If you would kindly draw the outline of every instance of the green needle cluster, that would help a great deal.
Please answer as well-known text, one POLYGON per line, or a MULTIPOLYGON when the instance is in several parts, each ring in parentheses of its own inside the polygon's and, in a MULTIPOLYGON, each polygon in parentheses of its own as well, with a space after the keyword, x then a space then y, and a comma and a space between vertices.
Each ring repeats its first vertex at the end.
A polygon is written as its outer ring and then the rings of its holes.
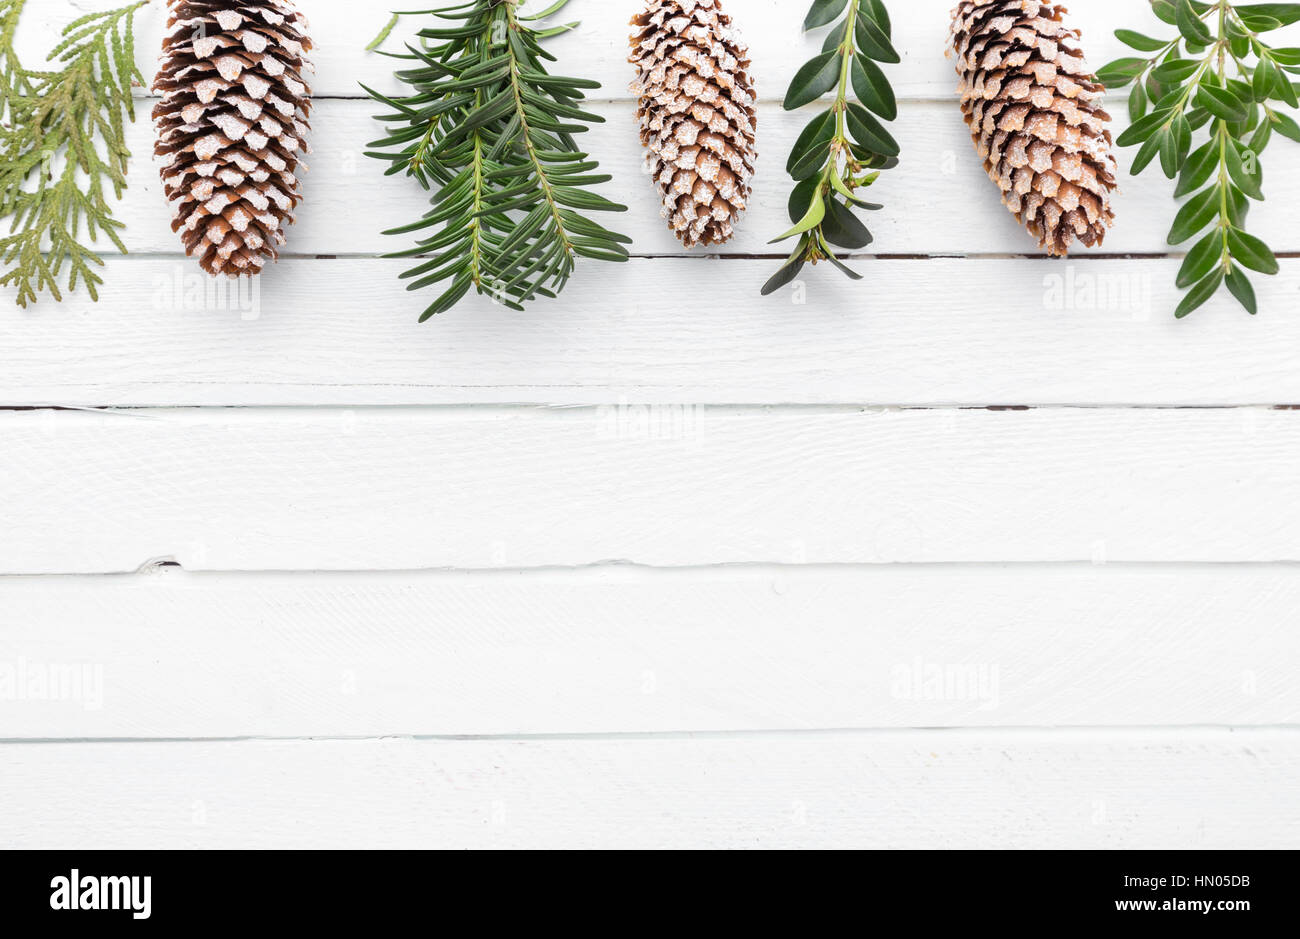
POLYGON ((574 25, 534 30, 528 22, 552 16, 568 2, 560 0, 536 16, 520 16, 517 0, 477 0, 457 6, 416 12, 437 17, 439 24, 420 30, 402 57, 415 66, 395 74, 413 93, 394 99, 367 88, 367 92, 390 109, 377 119, 393 126, 390 135, 371 144, 371 156, 391 164, 387 173, 411 175, 433 193, 432 208, 416 221, 387 234, 423 233, 416 246, 389 256, 419 258, 421 262, 404 274, 412 291, 443 284, 442 294, 424 311, 421 322, 452 307, 472 289, 518 311, 538 296, 552 298, 567 284, 579 257, 616 262, 627 261, 630 239, 593 221, 593 213, 627 210, 590 190, 611 178, 598 172, 598 163, 578 148, 573 137, 604 119, 581 108, 584 92, 600 88, 599 82, 548 74, 545 63, 555 58, 541 48, 541 41, 574 25))

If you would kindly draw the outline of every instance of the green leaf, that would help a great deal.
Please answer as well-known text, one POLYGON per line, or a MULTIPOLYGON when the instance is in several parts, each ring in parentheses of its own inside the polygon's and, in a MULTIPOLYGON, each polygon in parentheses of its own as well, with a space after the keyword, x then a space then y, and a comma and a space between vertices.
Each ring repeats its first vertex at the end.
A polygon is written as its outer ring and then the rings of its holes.
POLYGON ((1274 29, 1300 21, 1300 4, 1294 3, 1257 3, 1255 4, 1234 4, 1237 13, 1244 18, 1254 18, 1270 20, 1278 25, 1274 29))
POLYGON ((1138 84, 1133 89, 1129 97, 1128 109, 1131 122, 1135 122, 1144 117, 1149 106, 1149 97, 1144 85, 1138 84))
POLYGON ((803 28, 807 31, 829 24, 839 17, 847 7, 848 0, 815 0, 804 21, 803 28))
POLYGON ((1275 128, 1276 132, 1296 142, 1300 142, 1300 125, 1292 118, 1288 115, 1275 113, 1270 118, 1275 128))
POLYGON ((1151 137, 1143 143, 1138 153, 1134 158, 1130 167, 1130 173, 1135 176, 1141 173, 1162 150, 1168 131, 1166 130, 1151 137))
POLYGON ((1162 167, 1167 177, 1172 179, 1177 177, 1188 156, 1192 138, 1192 130, 1186 118, 1180 114, 1172 120, 1167 134, 1161 140, 1161 155, 1162 167))
POLYGON ((1180 303, 1176 310, 1175 316, 1180 319, 1184 318, 1210 300, 1222 285, 1224 278, 1224 272, 1221 267, 1217 269, 1196 284, 1180 303))
POLYGON ((1256 153, 1248 150, 1243 154, 1244 146, 1233 140, 1226 148, 1224 155, 1227 170, 1233 183, 1248 196, 1259 201, 1265 199, 1262 187, 1262 167, 1256 153))
POLYGON ((893 32, 890 19, 884 0, 862 0, 860 12, 866 14, 888 37, 893 32))
POLYGON ((1207 183, 1219 166, 1219 144, 1213 139, 1192 153, 1185 162, 1175 192, 1175 198, 1181 198, 1199 189, 1207 183))
POLYGON ((775 244, 818 227, 826 216, 826 201, 820 192, 816 192, 812 197, 809 208, 804 216, 794 227, 784 234, 774 239, 769 243, 775 244))
POLYGON ((852 250, 863 248, 871 244, 873 239, 867 228, 854 214, 851 210, 832 198, 827 202, 827 214, 822 224, 823 235, 832 244, 852 250))
POLYGON ((887 33, 869 17, 859 17, 856 24, 855 37, 860 50, 873 59, 887 63, 899 63, 901 59, 894 47, 887 33))
POLYGON ((1165 62, 1153 69, 1152 75, 1157 81, 1170 84, 1180 83, 1199 71, 1201 67, 1200 63, 1192 60, 1176 59, 1165 62))
POLYGON ((1149 63, 1145 59, 1129 57, 1113 61, 1102 67, 1098 73, 1098 80, 1109 88, 1120 88, 1130 83, 1147 68, 1149 63))
POLYGON ((882 69, 874 61, 864 56, 858 55, 854 57, 851 69, 851 78, 854 91, 861 103, 886 120, 892 121, 897 118, 898 110, 896 98, 892 88, 882 69))
POLYGON ((1168 238, 1169 245, 1181 244, 1202 230, 1218 216, 1222 197, 1222 188, 1216 184, 1193 197, 1183 206, 1176 216, 1168 238))
POLYGON ((1175 22, 1181 34, 1189 41, 1207 46, 1214 41, 1214 35, 1206 24, 1199 19, 1189 0, 1175 0, 1175 22))
POLYGON ((786 169, 795 180, 807 178, 818 172, 826 163, 829 158, 829 146, 835 136, 836 126, 835 115, 830 111, 826 111, 814 118, 801 133, 792 149, 786 169))
POLYGON ((1251 270, 1270 275, 1277 274, 1280 270, 1278 262, 1270 248, 1260 239, 1234 227, 1227 231, 1227 244, 1233 259, 1251 270))
POLYGON ((796 257, 787 262, 764 286, 761 292, 762 296, 768 296, 793 282, 802 270, 805 264, 802 259, 796 257))
POLYGON ((1149 37, 1135 31, 1127 29, 1117 29, 1114 34, 1120 41, 1134 49, 1147 52, 1161 51, 1168 45, 1167 41, 1149 37))
POLYGON ((1231 122, 1244 120, 1248 114, 1248 103, 1241 100, 1233 91, 1211 85, 1201 84, 1198 89, 1195 103, 1220 119, 1231 122))
POLYGON ((839 78, 841 63, 839 57, 834 51, 820 55, 806 63, 796 74, 787 92, 783 107, 787 110, 794 110, 816 100, 834 89, 839 78))
POLYGON ((847 122, 850 133, 857 142, 873 152, 887 156, 898 156, 900 152, 899 145, 883 126, 861 104, 849 103, 847 110, 847 122))
POLYGON ((1251 315, 1256 315, 1258 311, 1258 305, 1256 295, 1253 286, 1243 271, 1239 268, 1234 266, 1225 278, 1225 283, 1232 294, 1251 315))
POLYGON ((1217 265, 1221 264, 1224 252, 1224 237, 1221 229, 1216 229, 1204 237, 1193 247, 1184 260, 1177 277, 1177 286, 1182 289, 1189 287, 1209 274, 1217 265))
POLYGON ((1116 142, 1119 147, 1126 147, 1141 143, 1147 140, 1170 121, 1174 112, 1167 108, 1157 110, 1138 121, 1122 132, 1116 142))

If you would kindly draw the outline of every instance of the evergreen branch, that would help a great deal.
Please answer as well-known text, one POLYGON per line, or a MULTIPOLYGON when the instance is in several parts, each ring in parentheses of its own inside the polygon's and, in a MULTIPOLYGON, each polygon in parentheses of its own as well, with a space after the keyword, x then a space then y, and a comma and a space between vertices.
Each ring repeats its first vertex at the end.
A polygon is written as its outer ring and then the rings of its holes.
POLYGON ((519 16, 517 0, 474 0, 461 6, 425 11, 451 23, 423 28, 404 53, 390 54, 415 64, 396 76, 413 90, 409 96, 393 98, 365 89, 390 110, 377 118, 394 128, 388 136, 371 144, 370 156, 389 163, 389 175, 406 173, 434 192, 431 210, 419 220, 388 234, 434 231, 410 249, 389 256, 421 258, 421 263, 402 275, 411 291, 446 283, 442 294, 423 312, 422 321, 451 308, 472 289, 518 311, 538 297, 554 297, 566 285, 580 257, 605 261, 626 261, 628 238, 602 227, 589 216, 595 212, 626 210, 589 190, 611 178, 595 172, 599 164, 578 149, 573 136, 604 119, 581 108, 585 90, 600 88, 597 82, 548 74, 543 61, 554 59, 541 48, 540 40, 570 28, 533 29, 527 23, 560 10, 565 0, 532 17, 519 16))
POLYGON ((1153 38, 1131 30, 1116 30, 1119 40, 1148 56, 1121 58, 1103 67, 1098 77, 1111 88, 1134 84, 1128 103, 1133 123, 1118 139, 1120 146, 1139 146, 1131 171, 1137 176, 1158 158, 1166 176, 1179 179, 1175 197, 1190 196, 1177 213, 1167 241, 1176 246, 1197 238, 1178 273, 1178 287, 1189 290, 1175 312, 1181 319, 1210 300, 1224 285, 1252 316, 1259 306, 1246 269, 1272 276, 1280 270, 1273 252, 1264 242, 1244 230, 1251 201, 1264 201, 1262 167, 1259 158, 1275 132, 1300 142, 1300 124, 1273 106, 1300 107, 1296 86, 1289 76, 1300 73, 1300 49, 1269 47, 1259 36, 1300 20, 1300 3, 1236 3, 1229 0, 1149 0, 1157 17, 1178 30, 1172 40, 1153 38), (1193 151, 1196 132, 1208 128, 1208 139, 1193 151))
POLYGON ((883 0, 815 0, 806 18, 805 31, 825 26, 844 16, 838 28, 829 33, 822 52, 799 69, 783 102, 787 111, 802 107, 833 91, 834 102, 808 124, 792 149, 786 169, 797 183, 790 197, 789 211, 794 227, 772 243, 798 237, 799 242, 783 267, 761 290, 766 296, 794 281, 806 264, 827 260, 856 281, 862 277, 839 260, 832 245, 852 251, 867 246, 874 239, 852 209, 878 210, 882 207, 862 200, 856 191, 874 183, 882 170, 896 166, 900 146, 871 112, 889 122, 897 118, 897 103, 889 81, 876 62, 896 63, 901 60, 892 45, 890 20, 883 0), (850 85, 858 100, 850 100, 850 85))
POLYGON ((23 69, 13 51, 13 37, 25 0, 0 0, 0 54, 3 58, 0 109, 9 121, 0 140, 0 218, 12 217, 8 234, 0 238, 0 286, 16 286, 18 306, 25 307, 45 291, 61 301, 60 280, 65 271, 69 291, 84 283, 92 299, 97 300, 102 260, 90 245, 104 235, 122 254, 127 251, 118 233, 124 224, 114 218, 105 190, 111 188, 119 201, 126 186, 129 153, 125 139, 125 123, 134 119, 132 84, 143 81, 134 64, 133 13, 150 0, 139 0, 119 9, 86 15, 69 24, 48 58, 54 68, 40 72, 23 69))

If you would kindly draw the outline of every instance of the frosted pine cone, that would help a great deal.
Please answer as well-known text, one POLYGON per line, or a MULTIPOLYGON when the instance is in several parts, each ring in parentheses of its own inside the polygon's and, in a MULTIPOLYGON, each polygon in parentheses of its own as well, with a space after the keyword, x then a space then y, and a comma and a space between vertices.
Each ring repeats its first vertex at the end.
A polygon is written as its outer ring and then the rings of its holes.
POLYGON ((639 70, 631 89, 639 98, 638 116, 649 165, 663 199, 663 213, 675 233, 686 246, 721 244, 732 238, 735 224, 748 203, 756 158, 756 117, 754 88, 748 73, 747 47, 717 0, 647 0, 647 10, 633 19, 632 62, 639 70))
POLYGON ((1097 82, 1078 46, 1080 33, 1064 25, 1065 6, 1034 0, 963 1, 953 13, 951 42, 960 78, 961 105, 978 152, 991 178, 1001 189, 1004 203, 1051 255, 1065 256, 1074 238, 1088 246, 1101 244, 1114 217, 1109 200, 1118 175, 1108 115, 1102 108, 1103 86, 1097 82))
POLYGON ((312 47, 305 19, 288 0, 169 0, 171 13, 155 88, 164 97, 152 112, 158 129, 157 155, 164 161, 161 172, 165 190, 177 213, 172 230, 181 232, 188 255, 199 255, 202 268, 214 275, 252 275, 260 272, 268 258, 275 259, 300 198, 297 171, 306 168, 299 155, 310 151, 306 143, 311 100, 304 74, 312 69, 305 57, 312 47))

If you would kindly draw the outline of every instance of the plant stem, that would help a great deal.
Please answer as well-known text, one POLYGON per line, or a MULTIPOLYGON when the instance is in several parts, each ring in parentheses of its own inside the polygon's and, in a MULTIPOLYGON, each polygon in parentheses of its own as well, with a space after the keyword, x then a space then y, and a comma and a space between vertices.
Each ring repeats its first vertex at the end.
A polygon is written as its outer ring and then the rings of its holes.
MULTIPOLYGON (((1229 145, 1229 131, 1227 122, 1219 118, 1216 131, 1220 141, 1219 154, 1220 216, 1219 227, 1222 233, 1221 259, 1220 263, 1225 275, 1232 271, 1231 253, 1228 244, 1227 233, 1231 223, 1229 207, 1229 175, 1227 171, 1227 149, 1229 145)), ((1218 53, 1218 77, 1222 86, 1226 78, 1226 61, 1225 50, 1227 43, 1227 0, 1220 0, 1219 8, 1218 53)))
MULTIPOLYGON (((525 110, 520 84, 519 63, 508 35, 505 40, 510 64, 510 82, 515 101, 515 110, 520 122, 521 138, 537 177, 539 186, 543 192, 564 251, 571 265, 574 260, 574 250, 545 168, 537 156, 525 110)), ((503 5, 509 30, 518 31, 516 0, 508 0, 503 5)))

